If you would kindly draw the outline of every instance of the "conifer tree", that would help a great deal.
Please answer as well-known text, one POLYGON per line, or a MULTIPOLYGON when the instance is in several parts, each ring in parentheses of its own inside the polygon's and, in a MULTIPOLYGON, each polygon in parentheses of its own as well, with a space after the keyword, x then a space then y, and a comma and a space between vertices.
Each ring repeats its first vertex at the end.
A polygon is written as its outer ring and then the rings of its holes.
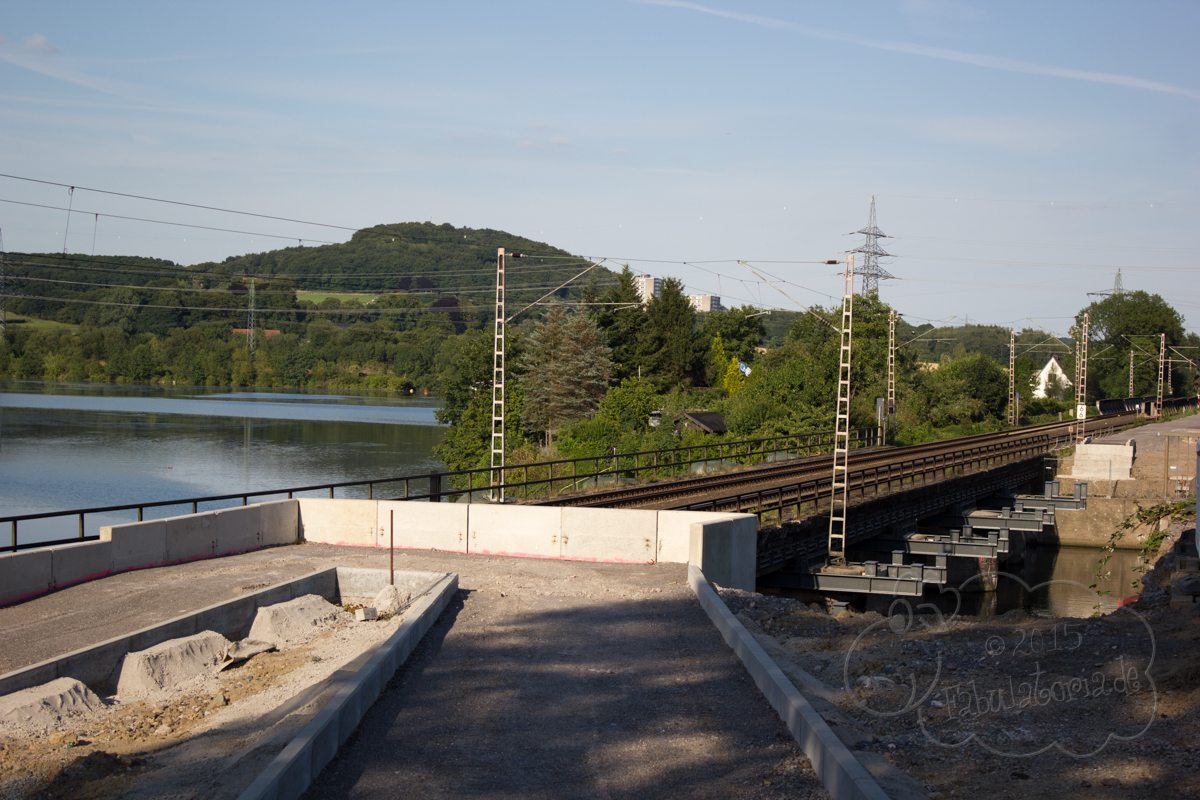
POLYGON ((677 386, 693 385, 702 369, 707 342, 701 343, 695 332, 695 311, 684 294, 682 283, 673 277, 663 281, 660 293, 647 304, 645 318, 640 337, 642 357, 648 370, 648 378, 654 382, 660 390, 669 390, 677 386))
POLYGON ((528 348, 523 364, 525 376, 522 382, 525 394, 524 419, 528 429, 545 431, 547 447, 552 443, 554 433, 567 423, 590 416, 596 411, 614 372, 610 348, 605 344, 596 325, 584 315, 569 315, 555 307, 528 340, 528 348))

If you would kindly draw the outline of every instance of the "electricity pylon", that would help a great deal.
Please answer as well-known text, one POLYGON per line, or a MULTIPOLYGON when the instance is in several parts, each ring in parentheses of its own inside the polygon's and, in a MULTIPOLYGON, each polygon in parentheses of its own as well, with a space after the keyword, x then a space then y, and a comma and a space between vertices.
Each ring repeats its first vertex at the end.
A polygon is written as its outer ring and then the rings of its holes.
POLYGON ((858 271, 862 278, 862 295, 878 295, 878 285, 880 279, 894 279, 894 276, 879 266, 878 261, 880 257, 887 258, 892 256, 879 246, 878 242, 879 238, 891 238, 882 233, 876 223, 875 199, 872 195, 870 208, 868 226, 854 233, 866 235, 866 239, 862 247, 855 249, 851 253, 860 253, 864 255, 862 267, 858 271))

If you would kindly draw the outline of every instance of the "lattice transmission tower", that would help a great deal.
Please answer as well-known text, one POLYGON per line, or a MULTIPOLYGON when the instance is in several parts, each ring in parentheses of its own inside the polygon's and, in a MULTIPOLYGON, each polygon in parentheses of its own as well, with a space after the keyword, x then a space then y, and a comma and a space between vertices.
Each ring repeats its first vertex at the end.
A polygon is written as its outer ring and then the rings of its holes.
POLYGON ((492 499, 499 503, 504 503, 503 490, 505 457, 506 365, 506 339, 505 280, 506 254, 504 248, 498 248, 496 265, 497 269, 493 353, 492 416, 491 434, 490 483, 492 487, 501 487, 493 491, 492 499))
POLYGON ((1090 313, 1084 312, 1079 339, 1076 344, 1076 444, 1082 444, 1086 438, 1088 351, 1090 313))
POLYGON ((882 233, 876 223, 875 199, 873 195, 871 200, 868 225, 854 233, 866 235, 864 245, 850 252, 863 254, 861 267, 856 267, 857 274, 861 276, 861 294, 866 295, 878 295, 879 281, 883 279, 894 279, 895 277, 879 265, 879 258, 888 258, 893 257, 881 248, 878 240, 882 238, 891 238, 882 233))

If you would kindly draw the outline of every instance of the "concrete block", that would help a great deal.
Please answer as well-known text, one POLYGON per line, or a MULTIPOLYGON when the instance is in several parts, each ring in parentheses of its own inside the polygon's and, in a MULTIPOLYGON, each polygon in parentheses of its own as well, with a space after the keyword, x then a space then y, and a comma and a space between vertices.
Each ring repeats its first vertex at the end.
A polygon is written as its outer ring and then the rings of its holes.
POLYGON ((252 594, 244 597, 207 607, 195 613, 197 629, 201 631, 213 631, 222 635, 231 640, 236 641, 246 637, 255 617, 258 606, 258 598, 252 594))
POLYGON ((700 569, 708 580, 720 586, 754 592, 756 584, 756 562, 757 528, 753 517, 749 519, 731 519, 692 523, 691 532, 689 564, 700 569))
POLYGON ((562 509, 561 542, 561 558, 572 560, 630 563, 654 563, 657 558, 657 534, 658 512, 650 510, 627 510, 567 507, 562 509))
POLYGON ((471 504, 466 506, 469 511, 469 534, 468 552, 475 554, 486 554, 541 558, 559 558, 561 554, 562 509, 557 507, 471 504))
POLYGON ((6 604, 42 594, 48 591, 53 584, 52 554, 48 550, 31 550, 0 555, 0 604, 6 604))
POLYGON ((62 675, 58 669, 58 659, 51 659, 17 670, 11 671, 0 676, 0 697, 22 689, 46 683, 53 680, 62 675))
POLYGON ((290 595, 280 600, 274 600, 269 603, 260 599, 259 606, 268 605, 274 602, 282 602, 309 594, 316 594, 332 602, 337 602, 339 597, 338 586, 338 574, 336 568, 328 568, 306 575, 283 584, 282 588, 288 591, 290 595))
POLYGON ((97 541, 57 546, 50 548, 52 556, 52 582, 56 588, 68 586, 111 574, 113 569, 112 542, 97 541))
POLYGON ((179 516, 165 519, 166 562, 172 564, 213 557, 216 551, 216 514, 211 512, 179 516))
POLYGON ((658 511, 657 549, 657 561, 668 563, 689 563, 692 523, 744 517, 754 518, 753 515, 706 512, 680 511, 658 511))
POLYGON ((112 542, 113 571, 118 572, 164 565, 167 557, 166 538, 166 526, 163 520, 150 521, 114 526, 100 527, 100 540, 112 542))
POLYGON ((312 761, 311 768, 311 777, 314 781, 322 770, 336 754, 339 746, 339 719, 336 710, 325 706, 313 719, 300 736, 306 736, 311 742, 312 761))
POLYGON ((59 675, 73 677, 90 686, 101 687, 110 684, 115 688, 115 683, 112 676, 129 649, 130 637, 120 636, 92 646, 71 652, 57 658, 57 671, 59 675))
POLYGON ((261 516, 260 528, 262 535, 261 546, 293 544, 299 542, 299 506, 298 501, 291 499, 258 504, 261 516))
POLYGON ((261 509, 258 505, 219 510, 216 514, 216 536, 215 555, 221 555, 245 552, 260 548, 262 540, 261 529, 261 509))
POLYGON ((198 632, 195 615, 188 615, 172 619, 155 626, 146 628, 129 634, 129 651, 135 651, 146 650, 153 646, 168 640, 187 637, 198 632))
MULTIPOLYGON (((341 604, 370 605, 374 599, 385 586, 389 585, 387 569, 379 569, 338 567, 336 571, 338 596, 341 604)), ((394 575, 394 583, 402 596, 406 594, 413 598, 419 597, 445 578, 446 573, 395 570, 394 575)))
POLYGON ((463 553, 467 552, 468 509, 466 504, 431 503, 404 501, 379 501, 377 522, 378 546, 388 547, 393 515, 395 544, 396 548, 436 550, 463 553))
POLYGON ((301 535, 304 541, 341 545, 378 547, 377 526, 379 501, 369 500, 323 499, 302 498, 298 500, 301 535))

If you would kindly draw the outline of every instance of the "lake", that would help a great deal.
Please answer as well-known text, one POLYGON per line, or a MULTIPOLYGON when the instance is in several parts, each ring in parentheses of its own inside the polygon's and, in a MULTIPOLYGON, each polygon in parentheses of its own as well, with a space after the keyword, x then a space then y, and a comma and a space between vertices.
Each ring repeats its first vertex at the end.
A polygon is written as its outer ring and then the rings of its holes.
MULTIPOLYGON (((56 383, 0 380, 0 516, 167 500, 429 473, 445 469, 431 451, 445 433, 433 416, 440 403, 430 398, 401 398, 365 393, 329 393, 119 384, 56 383)), ((21 543, 78 535, 78 521, 22 522, 19 535, 21 543)), ((87 516, 87 533, 95 534, 100 526, 134 520, 137 512, 87 516)), ((147 518, 190 512, 190 506, 147 511, 147 518)), ((338 490, 338 497, 366 497, 364 489, 338 490)), ((8 525, 1 525, 0 548, 11 541, 8 525)), ((240 503, 231 501, 204 505, 207 509, 240 503)))

